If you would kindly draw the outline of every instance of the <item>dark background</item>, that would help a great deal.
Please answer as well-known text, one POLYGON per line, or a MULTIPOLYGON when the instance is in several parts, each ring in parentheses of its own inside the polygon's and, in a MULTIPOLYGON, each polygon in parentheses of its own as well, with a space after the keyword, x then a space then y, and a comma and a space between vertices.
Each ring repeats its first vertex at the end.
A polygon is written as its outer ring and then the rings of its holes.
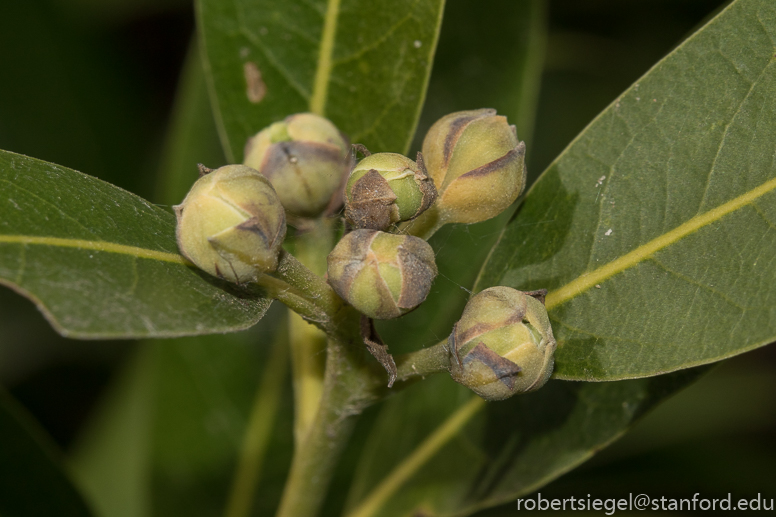
MULTIPOLYGON (((195 27, 191 3, 180 0, 37 0, 2 3, 0 16, 0 148, 51 161, 109 181, 153 201, 162 150, 179 74, 195 27)), ((585 465, 542 489, 543 497, 585 496, 626 498, 629 492, 682 497, 701 491, 703 496, 776 496, 776 351, 767 347, 728 362, 650 415, 629 435, 585 465)), ((557 0, 549 3, 545 63, 534 132, 527 136, 530 178, 535 178, 596 114, 722 5, 719 0, 557 0)), ((39 421, 66 452, 102 393, 135 344, 129 342, 88 342, 67 340, 56 335, 30 302, 0 286, 0 381, 39 421)), ((510 20, 520 14, 511 0, 449 1, 420 132, 445 112, 499 104, 489 96, 504 86, 484 83, 482 78, 497 76, 509 54, 502 41, 510 20)), ((513 504, 483 514, 514 515, 513 504)))

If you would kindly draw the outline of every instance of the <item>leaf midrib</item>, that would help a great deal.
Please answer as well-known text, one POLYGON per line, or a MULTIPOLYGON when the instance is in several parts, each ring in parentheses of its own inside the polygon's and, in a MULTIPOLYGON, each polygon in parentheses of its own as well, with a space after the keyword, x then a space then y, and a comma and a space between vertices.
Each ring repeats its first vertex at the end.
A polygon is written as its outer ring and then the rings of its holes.
POLYGON ((576 279, 549 293, 546 299, 546 307, 548 311, 566 302, 583 293, 596 285, 642 262, 661 250, 721 219, 725 216, 752 203, 757 199, 776 189, 776 177, 759 186, 703 214, 694 217, 677 227, 636 248, 630 252, 588 273, 584 273, 576 279))
POLYGON ((340 4, 340 0, 328 0, 326 10, 317 66, 312 93, 309 106, 310 111, 319 115, 324 116, 332 67, 333 65, 332 59, 340 4))
POLYGON ((35 245, 81 249, 128 255, 139 258, 154 260, 188 266, 192 264, 182 256, 177 254, 103 241, 94 241, 79 239, 73 239, 43 236, 15 235, 0 235, 0 243, 35 245))

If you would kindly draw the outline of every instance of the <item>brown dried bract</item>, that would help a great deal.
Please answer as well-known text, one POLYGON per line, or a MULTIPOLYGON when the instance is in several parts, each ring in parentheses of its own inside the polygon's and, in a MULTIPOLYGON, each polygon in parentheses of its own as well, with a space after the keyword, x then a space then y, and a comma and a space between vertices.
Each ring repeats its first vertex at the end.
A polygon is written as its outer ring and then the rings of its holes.
POLYGON ((361 330, 361 336, 370 353, 382 364, 389 376, 388 388, 391 388, 397 378, 398 371, 393 357, 388 351, 388 347, 382 340, 377 333, 372 319, 362 314, 360 322, 361 330))
POLYGON ((351 193, 352 201, 346 204, 345 217, 349 224, 356 228, 378 230, 383 230, 389 227, 397 217, 394 214, 396 197, 387 180, 375 169, 371 169, 352 186, 351 193))

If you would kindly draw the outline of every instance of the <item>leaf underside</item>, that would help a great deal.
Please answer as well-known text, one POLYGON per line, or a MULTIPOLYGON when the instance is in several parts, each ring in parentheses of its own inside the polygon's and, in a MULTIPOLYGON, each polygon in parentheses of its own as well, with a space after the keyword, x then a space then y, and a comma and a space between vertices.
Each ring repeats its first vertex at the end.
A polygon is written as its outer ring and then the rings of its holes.
POLYGON ((165 337, 240 330, 254 325, 268 308, 270 301, 228 286, 197 271, 178 254, 175 236, 175 219, 173 215, 124 190, 83 174, 45 162, 0 150, 0 185, 3 195, 0 199, 0 281, 33 300, 62 335, 80 338, 108 338, 165 337))
POLYGON ((617 99, 587 127, 535 183, 516 217, 508 224, 482 272, 477 290, 493 285, 506 285, 525 290, 548 288, 547 304, 558 344, 555 377, 564 379, 609 380, 656 375, 729 357, 776 340, 776 131, 776 5, 766 0, 738 0, 669 55, 617 99))

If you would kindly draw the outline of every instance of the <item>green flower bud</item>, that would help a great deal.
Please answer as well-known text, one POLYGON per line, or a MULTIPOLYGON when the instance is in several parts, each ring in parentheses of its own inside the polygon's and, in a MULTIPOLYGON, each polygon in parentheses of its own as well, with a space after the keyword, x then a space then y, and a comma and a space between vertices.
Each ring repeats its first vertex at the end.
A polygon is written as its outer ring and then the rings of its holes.
POLYGON ((437 204, 441 219, 445 222, 476 223, 495 217, 508 207, 522 192, 526 179, 526 170, 524 164, 525 144, 517 139, 515 127, 508 125, 505 117, 496 115, 496 111, 491 108, 449 114, 436 122, 427 133, 423 143, 423 153, 426 167, 436 186, 439 196, 437 204))
POLYGON ((244 164, 257 169, 269 179, 283 205, 290 214, 305 217, 316 217, 324 211, 338 192, 351 165, 349 140, 328 119, 309 113, 290 115, 283 121, 272 124, 247 141, 244 164))
POLYGON ((425 300, 437 272, 433 249, 423 240, 413 236, 390 234, 378 231, 360 229, 345 235, 328 257, 328 282, 341 297, 366 316, 376 319, 389 319, 398 317, 412 310, 425 300))
POLYGON ((243 283, 256 279, 261 273, 274 271, 278 264, 278 256, 286 231, 285 212, 272 186, 267 179, 252 168, 242 165, 227 165, 207 174, 197 181, 181 204, 174 207, 177 218, 177 240, 180 251, 186 258, 211 275, 236 283, 243 283))
POLYGON ((345 217, 350 224, 357 228, 384 230, 392 224, 413 219, 431 206, 436 198, 436 190, 432 181, 428 176, 422 166, 422 160, 417 163, 400 154, 392 153, 379 153, 368 156, 359 162, 350 174, 346 186, 346 208, 345 217))
POLYGON ((553 356, 556 346, 547 312, 542 302, 526 293, 507 287, 500 286, 484 290, 471 298, 450 337, 449 344, 451 356, 451 375, 455 381, 469 388, 486 400, 502 400, 517 394, 537 390, 546 383, 552 372, 554 361, 553 356))

